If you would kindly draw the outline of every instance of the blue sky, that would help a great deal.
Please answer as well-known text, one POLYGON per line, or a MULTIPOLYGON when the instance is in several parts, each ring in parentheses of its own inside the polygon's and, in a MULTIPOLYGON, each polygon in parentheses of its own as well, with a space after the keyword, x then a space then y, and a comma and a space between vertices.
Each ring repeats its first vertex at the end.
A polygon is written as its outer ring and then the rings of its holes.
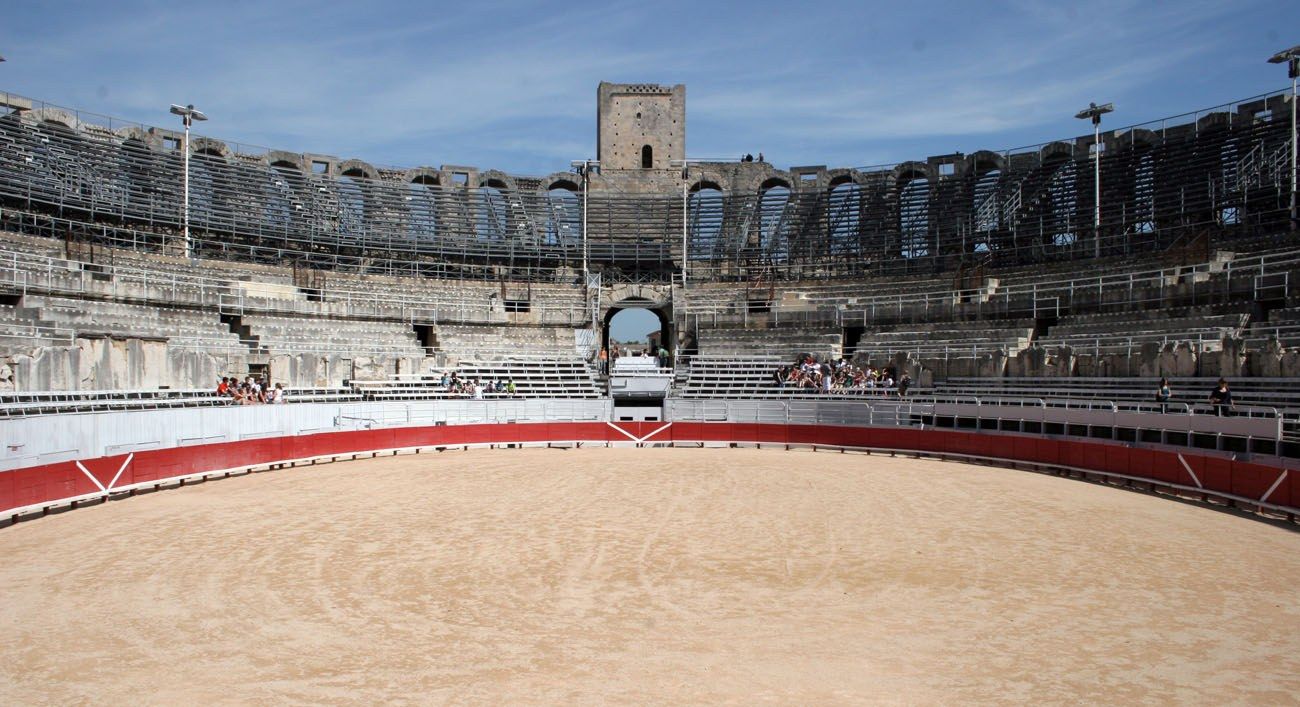
POLYGON ((1300 43, 1300 2, 1243 0, 1062 2, 612 2, 589 3, 421 2, 52 2, 9 0, 0 12, 0 89, 70 107, 146 123, 172 125, 169 103, 193 103, 213 116, 198 132, 250 145, 329 154, 392 166, 467 164, 531 175, 566 169, 570 160, 595 156, 595 97, 598 81, 686 83, 689 157, 732 157, 761 151, 776 165, 864 166, 948 153, 1022 146, 1087 132, 1071 115, 1090 101, 1117 103, 1109 127, 1143 122, 1286 87, 1285 70, 1264 62, 1277 49, 1300 43))
POLYGON ((241 143, 359 158, 381 165, 468 164, 539 175, 595 153, 595 94, 598 81, 686 83, 690 157, 729 157, 761 151, 778 166, 818 164, 853 166, 890 163, 935 154, 1028 145, 1085 131, 1071 115, 1090 101, 1117 103, 1111 126, 1141 122, 1285 87, 1285 70, 1263 62, 1276 49, 1300 43, 1300 3, 1251 1, 977 2, 603 2, 597 3, 427 2, 32 2, 9 0, 0 23, 0 88, 67 106, 147 123, 171 125, 167 104, 193 102, 213 117, 200 132, 241 143))

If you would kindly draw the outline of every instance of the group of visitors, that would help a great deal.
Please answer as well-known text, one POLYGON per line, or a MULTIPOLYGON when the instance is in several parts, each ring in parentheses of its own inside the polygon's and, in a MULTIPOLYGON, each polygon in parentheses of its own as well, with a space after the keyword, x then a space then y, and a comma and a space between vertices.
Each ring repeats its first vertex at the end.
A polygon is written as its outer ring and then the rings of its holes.
POLYGON ((656 349, 650 346, 645 349, 631 350, 616 345, 608 348, 602 347, 596 356, 600 375, 609 375, 611 366, 616 363, 620 357, 653 357, 657 366, 662 369, 671 366, 671 355, 667 349, 661 345, 656 349))
POLYGON ((793 388, 824 392, 864 390, 886 392, 896 391, 900 397, 905 396, 912 383, 910 375, 905 371, 895 380, 893 367, 875 368, 869 364, 861 367, 842 357, 836 361, 818 361, 814 355, 804 354, 792 365, 782 365, 773 375, 774 383, 781 388, 793 388))
MULTIPOLYGON (((1230 417, 1235 414, 1236 404, 1232 403, 1232 391, 1227 384, 1227 378, 1219 378, 1218 382, 1214 383, 1214 390, 1210 390, 1210 397, 1206 400, 1214 410, 1214 415, 1221 417, 1230 417)), ((1161 412, 1169 412, 1169 402, 1174 395, 1169 386, 1169 378, 1160 378, 1160 385, 1156 386, 1156 402, 1161 404, 1161 412)))
POLYGON ((237 377, 223 377, 215 390, 219 397, 229 398, 232 403, 242 405, 265 404, 283 404, 286 400, 286 395, 281 383, 276 383, 272 388, 265 378, 255 378, 248 376, 241 382, 237 377))
POLYGON ((514 396, 517 392, 517 387, 513 379, 503 379, 482 381, 476 378, 461 378, 458 373, 454 371, 450 373, 443 372, 438 385, 449 393, 482 399, 487 395, 503 395, 514 396))
MULTIPOLYGON (((1216 416, 1234 416, 1235 406, 1229 385, 1225 378, 1220 377, 1209 395, 1207 401, 1212 407, 1216 416)), ((1167 377, 1162 377, 1158 385, 1155 397, 1156 402, 1161 403, 1163 413, 1168 411, 1167 405, 1173 396, 1167 377)))

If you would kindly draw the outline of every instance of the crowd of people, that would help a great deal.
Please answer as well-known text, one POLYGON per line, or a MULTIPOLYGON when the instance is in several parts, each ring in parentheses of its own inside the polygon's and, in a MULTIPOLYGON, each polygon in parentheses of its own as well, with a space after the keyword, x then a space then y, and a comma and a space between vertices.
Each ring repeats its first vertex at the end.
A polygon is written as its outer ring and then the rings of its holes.
POLYGON ((286 402, 286 395, 281 383, 276 383, 272 388, 264 378, 255 378, 248 376, 241 382, 237 377, 223 377, 216 389, 216 394, 221 397, 229 398, 232 403, 242 405, 265 404, 282 404, 286 402))
POLYGON ((437 385, 448 393, 481 399, 486 395, 504 395, 513 396, 518 392, 514 379, 482 380, 475 378, 461 378, 458 373, 454 371, 450 373, 443 372, 437 385))
POLYGON ((772 374, 777 387, 804 389, 823 392, 862 390, 889 392, 897 392, 900 397, 905 396, 912 383, 910 375, 904 371, 896 380, 894 368, 890 367, 876 368, 870 365, 861 367, 842 357, 835 361, 819 361, 812 354, 804 354, 793 365, 784 365, 772 374))

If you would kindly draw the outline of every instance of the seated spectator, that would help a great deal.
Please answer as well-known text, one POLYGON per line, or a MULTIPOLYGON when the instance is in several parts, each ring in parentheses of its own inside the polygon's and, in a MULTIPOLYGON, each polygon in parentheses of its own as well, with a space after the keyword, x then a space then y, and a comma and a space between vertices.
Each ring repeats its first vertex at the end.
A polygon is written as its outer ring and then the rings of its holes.
POLYGON ((230 385, 228 377, 223 377, 217 387, 216 394, 223 397, 228 396, 230 385))

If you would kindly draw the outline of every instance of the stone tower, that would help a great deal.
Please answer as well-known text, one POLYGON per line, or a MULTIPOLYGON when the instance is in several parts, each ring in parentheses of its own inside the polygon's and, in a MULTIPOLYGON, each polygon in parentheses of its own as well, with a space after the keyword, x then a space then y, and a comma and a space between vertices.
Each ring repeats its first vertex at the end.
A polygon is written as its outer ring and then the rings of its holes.
POLYGON ((601 82, 598 88, 598 136, 597 155, 603 174, 613 170, 670 170, 672 161, 685 160, 685 85, 679 84, 669 87, 656 84, 620 84, 601 82))

